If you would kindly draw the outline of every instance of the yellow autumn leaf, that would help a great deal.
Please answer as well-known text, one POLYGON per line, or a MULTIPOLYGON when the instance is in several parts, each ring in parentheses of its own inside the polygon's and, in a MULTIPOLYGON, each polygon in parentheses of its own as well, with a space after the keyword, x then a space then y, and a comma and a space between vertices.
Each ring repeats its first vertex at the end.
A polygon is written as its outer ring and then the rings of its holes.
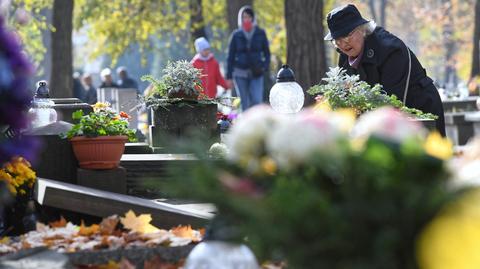
POLYGON ((178 226, 174 228, 173 228, 169 231, 174 234, 174 235, 178 237, 190 239, 195 242, 197 242, 201 240, 202 238, 202 236, 201 232, 195 230, 189 225, 185 226, 178 226))
POLYGON ((122 224, 125 228, 135 232, 142 233, 151 233, 159 231, 159 229, 152 225, 150 223, 152 219, 150 214, 142 214, 138 216, 136 216, 134 212, 130 209, 126 214, 124 218, 120 218, 120 220, 122 224))
POLYGON ((96 224, 92 224, 91 226, 85 226, 83 220, 79 228, 78 235, 83 236, 89 236, 98 233, 99 231, 100 226, 96 224))

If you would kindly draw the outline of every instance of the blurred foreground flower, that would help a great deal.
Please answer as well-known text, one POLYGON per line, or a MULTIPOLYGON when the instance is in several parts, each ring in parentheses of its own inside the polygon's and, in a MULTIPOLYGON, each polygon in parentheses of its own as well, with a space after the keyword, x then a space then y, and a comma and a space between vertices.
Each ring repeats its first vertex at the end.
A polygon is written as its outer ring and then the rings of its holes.
POLYGON ((467 193, 456 201, 446 207, 426 228, 419 240, 418 245, 418 257, 420 269, 480 269, 480 189, 476 189, 467 193))

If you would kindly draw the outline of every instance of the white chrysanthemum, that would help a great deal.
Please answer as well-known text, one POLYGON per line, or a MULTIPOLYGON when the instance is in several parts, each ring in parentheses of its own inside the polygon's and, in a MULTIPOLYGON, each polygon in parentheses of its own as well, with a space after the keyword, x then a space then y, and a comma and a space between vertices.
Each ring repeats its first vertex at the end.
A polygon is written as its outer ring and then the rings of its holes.
POLYGON ((281 121, 283 117, 281 115, 277 114, 268 106, 263 105, 251 108, 239 117, 231 129, 230 129, 226 139, 226 144, 229 150, 228 158, 232 161, 237 162, 251 172, 256 172, 260 167, 260 159, 265 153, 265 141, 268 134, 274 130, 281 121))
POLYGON ((267 140, 267 149, 270 155, 277 163, 280 169, 289 169, 305 162, 314 152, 323 151, 329 151, 334 152, 337 148, 337 142, 342 133, 338 125, 331 121, 328 113, 316 113, 312 111, 304 111, 299 114, 272 131, 267 140))
POLYGON ((372 135, 373 135, 396 142, 401 143, 407 139, 418 138, 424 138, 426 134, 426 131, 420 123, 413 120, 401 112, 391 107, 384 107, 364 114, 360 117, 352 131, 352 136, 355 138, 367 138, 372 135))

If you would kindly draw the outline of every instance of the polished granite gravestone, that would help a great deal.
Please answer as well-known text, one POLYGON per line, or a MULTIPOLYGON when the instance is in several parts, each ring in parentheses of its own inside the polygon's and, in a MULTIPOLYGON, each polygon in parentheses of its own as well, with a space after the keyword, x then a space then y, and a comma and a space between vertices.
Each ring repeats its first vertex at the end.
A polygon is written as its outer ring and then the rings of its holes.
POLYGON ((131 209, 137 214, 151 214, 152 218, 152 224, 159 228, 168 229, 180 225, 191 225, 195 228, 202 228, 214 215, 214 208, 211 204, 187 203, 172 202, 161 200, 151 200, 94 189, 43 178, 39 178, 35 186, 34 198, 40 205, 103 218, 116 214, 122 216, 131 209))
POLYGON ((442 100, 443 107, 445 113, 456 112, 460 112, 473 111, 477 110, 476 103, 476 102, 479 97, 480 96, 467 96, 469 97, 458 99, 452 99, 442 100))
POLYGON ((36 161, 32 163, 32 167, 38 177, 52 178, 56 180, 74 184, 76 184, 78 162, 75 157, 69 140, 61 138, 59 134, 66 133, 72 126, 72 124, 64 121, 58 121, 48 125, 28 130, 21 134, 27 136, 31 136, 37 139, 40 143, 40 149, 37 156, 38 156, 36 161))
POLYGON ((465 114, 465 121, 470 122, 473 124, 473 130, 474 136, 480 136, 480 111, 476 111, 478 112, 470 112, 465 114))
POLYGON ((119 164, 127 170, 127 194, 135 196, 145 197, 150 199, 161 198, 170 198, 164 190, 166 186, 173 177, 169 174, 171 166, 179 166, 183 169, 188 169, 197 159, 191 154, 123 154, 119 164))
POLYGON ((73 123, 75 122, 72 118, 72 113, 78 110, 82 110, 85 115, 93 111, 92 106, 86 103, 83 103, 80 99, 74 98, 54 98, 50 99, 54 102, 53 108, 57 111, 57 121, 63 121, 73 123))
POLYGON ((102 170, 93 170, 78 168, 77 171, 77 183, 78 185, 97 189, 116 193, 125 194, 127 193, 126 178, 126 169, 122 167, 112 168, 114 169, 102 170))
POLYGON ((472 122, 465 119, 466 112, 450 112, 445 114, 445 124, 446 134, 448 138, 452 141, 454 145, 465 145, 468 141, 474 135, 474 131, 472 122))

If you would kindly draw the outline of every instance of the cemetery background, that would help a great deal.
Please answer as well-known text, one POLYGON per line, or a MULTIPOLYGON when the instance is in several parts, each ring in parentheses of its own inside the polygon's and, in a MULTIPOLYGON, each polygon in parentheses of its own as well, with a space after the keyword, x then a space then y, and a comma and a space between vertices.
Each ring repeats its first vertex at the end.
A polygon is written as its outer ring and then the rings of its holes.
MULTIPOLYGON (((75 54, 83 56, 92 52, 94 58, 100 55, 101 67, 120 64, 124 58, 126 65, 139 75, 151 73, 160 78, 159 72, 169 59, 190 59, 192 48, 189 41, 203 31, 212 36, 217 55, 222 59, 228 34, 227 25, 218 14, 237 14, 234 6, 248 2, 253 3, 265 25, 272 41, 272 51, 277 55, 271 70, 276 70, 281 63, 287 62, 293 66, 303 89, 319 82, 326 68, 335 62, 332 49, 315 40, 303 40, 308 46, 301 48, 294 42, 301 38, 295 30, 302 26, 297 17, 309 10, 308 16, 313 21, 318 21, 318 28, 305 30, 319 32, 324 16, 318 16, 340 2, 334 1, 306 1, 301 4, 295 1, 171 1, 163 19, 155 15, 163 1, 142 1, 133 3, 127 10, 120 2, 53 1, 13 1, 13 9, 7 10, 11 24, 18 28, 28 51, 35 57, 37 64, 50 55, 52 68, 47 64, 40 64, 47 77, 50 69, 53 97, 71 97, 71 71, 74 66, 84 66, 83 58, 69 55, 68 43, 72 33, 68 25, 55 24, 66 20, 54 19, 71 11, 78 26, 89 26, 78 31, 86 31, 89 38, 81 45, 88 50, 75 54), (39 45, 40 29, 48 26, 35 11, 36 7, 44 8, 42 13, 47 15, 55 11, 52 21, 56 30, 45 54, 39 45), (120 24, 121 19, 127 17, 132 12, 143 15, 133 17, 132 24, 120 24), (311 63, 304 58, 292 59, 298 53, 305 57, 316 56, 315 62, 311 63), (22 25, 22 10, 34 15, 22 25), (146 67, 141 67, 140 54, 145 57, 146 67), (97 20, 106 14, 110 14, 106 20, 97 20), (172 22, 171 16, 179 16, 179 20, 172 22), (149 52, 148 46, 156 47, 149 52), (92 9, 94 3, 100 8, 92 9), (92 47, 102 49, 96 52, 92 47), (170 34, 164 29, 171 29, 170 34)), ((81 183, 83 187, 70 185, 45 179, 39 179, 36 200, 41 192, 43 196, 42 206, 67 214, 68 219, 73 221, 86 220, 88 225, 114 213, 125 214, 125 209, 134 209, 136 213, 151 213, 154 223, 170 228, 180 223, 189 224, 199 227, 204 226, 207 219, 212 217, 211 208, 189 207, 175 199, 146 201, 121 194, 132 194, 146 198, 156 198, 168 196, 164 191, 171 175, 167 167, 171 163, 184 168, 196 162, 190 155, 152 154, 153 150, 143 144, 128 145, 120 167, 111 173, 100 174, 77 170, 75 162, 63 157, 70 156, 66 144, 55 140, 51 129, 57 132, 66 126, 50 126, 33 135, 41 135, 47 141, 50 150, 57 151, 49 156, 54 160, 70 160, 63 168, 50 167, 50 172, 57 173, 64 172, 64 181, 71 183, 81 183), (155 189, 145 188, 146 178, 162 178, 162 182, 157 182, 155 189), (116 194, 95 190, 91 187, 120 193, 116 194), (64 155, 57 155, 62 150, 64 155), (58 210, 59 205, 63 211, 58 210)), ((473 1, 446 1, 440 4, 434 1, 406 4, 402 1, 358 1, 363 10, 377 10, 371 14, 382 25, 386 25, 401 36, 408 27, 403 27, 409 19, 405 14, 392 10, 405 10, 406 14, 414 13, 419 22, 411 25, 415 30, 404 35, 411 41, 410 45, 418 50, 439 84, 452 85, 459 77, 466 80, 470 75, 468 69, 475 70, 475 57, 468 57, 471 50, 475 56, 474 43, 462 41, 472 39, 473 30, 470 26, 473 20, 473 1), (433 29, 429 19, 441 21, 433 29), (458 16, 466 12, 472 16, 458 16), (441 44, 431 48, 430 43, 441 44), (439 39, 443 42, 427 42, 439 39)), ((453 102, 451 109, 454 113, 464 109, 474 110, 471 100, 464 102, 465 106, 453 102)), ((475 123, 463 124, 472 136, 475 123)), ((458 123, 452 120, 453 132, 461 133, 458 123)), ((66 99, 58 99, 56 105, 65 105, 66 99)), ((70 110, 74 105, 67 104, 61 109, 70 110)), ((467 119, 466 114, 460 114, 461 120, 467 119)), ((456 113, 451 118, 459 117, 456 113)))

